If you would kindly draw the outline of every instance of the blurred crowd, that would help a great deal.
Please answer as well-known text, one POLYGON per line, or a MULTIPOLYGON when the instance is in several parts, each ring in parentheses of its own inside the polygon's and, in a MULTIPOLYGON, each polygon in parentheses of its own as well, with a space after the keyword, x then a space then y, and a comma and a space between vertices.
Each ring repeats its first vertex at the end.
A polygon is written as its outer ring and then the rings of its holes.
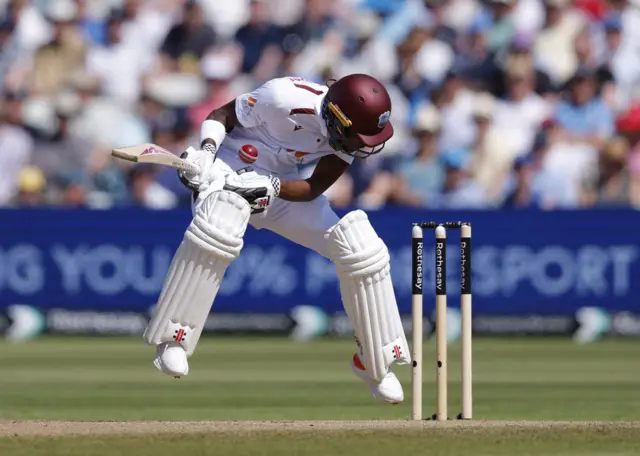
POLYGON ((189 204, 189 192, 177 181, 175 170, 112 160, 110 149, 150 141, 178 153, 198 143, 199 125, 211 110, 277 76, 300 76, 320 83, 355 72, 371 74, 386 84, 393 100, 392 120, 397 133, 380 155, 359 161, 326 193, 336 207, 357 206, 370 209, 392 204, 431 208, 521 208, 640 207, 640 0, 0 0, 0 206, 58 205, 103 208, 129 205, 160 209, 189 204))

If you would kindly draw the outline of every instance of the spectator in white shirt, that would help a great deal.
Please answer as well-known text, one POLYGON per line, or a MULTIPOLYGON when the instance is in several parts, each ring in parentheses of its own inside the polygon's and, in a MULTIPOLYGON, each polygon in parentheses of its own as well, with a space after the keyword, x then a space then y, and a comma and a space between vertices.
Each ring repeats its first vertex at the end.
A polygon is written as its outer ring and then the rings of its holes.
POLYGON ((434 96, 434 104, 439 109, 441 118, 441 133, 440 144, 443 149, 453 147, 469 147, 472 143, 475 136, 475 127, 472 117, 474 94, 466 88, 465 83, 458 73, 454 71, 450 71, 447 75, 443 84, 436 92, 434 96))
POLYGON ((122 41, 128 46, 137 48, 144 52, 155 54, 165 38, 174 21, 174 13, 178 12, 175 8, 181 8, 184 2, 168 1, 162 2, 155 0, 122 0, 115 3, 122 4, 122 10, 124 14, 123 33, 122 41))
POLYGON ((107 20, 107 45, 93 48, 88 52, 86 67, 89 72, 98 75, 101 81, 104 94, 126 104, 131 104, 137 101, 140 96, 142 76, 151 69, 153 64, 153 55, 147 52, 143 52, 140 47, 133 47, 122 41, 122 31, 124 15, 121 11, 114 11, 107 20))
POLYGON ((511 169, 516 154, 516 150, 509 140, 495 126, 493 122, 496 100, 488 93, 479 93, 474 103, 473 116, 477 129, 477 135, 472 150, 472 156, 470 170, 474 178, 484 189, 490 201, 495 202, 499 200, 500 194, 511 169))
POLYGON ((535 40, 534 53, 536 62, 551 78, 556 85, 560 85, 568 80, 575 71, 578 65, 578 60, 575 50, 574 40, 583 28, 584 24, 584 18, 574 10, 570 9, 570 0, 544 0, 545 8, 545 25, 535 40))
POLYGON ((530 59, 523 57, 516 57, 509 62, 506 69, 507 95, 506 99, 499 101, 496 107, 494 119, 494 124, 496 128, 504 138, 514 145, 517 155, 525 154, 531 149, 536 132, 543 122, 549 118, 551 114, 550 106, 546 101, 534 92, 535 83, 534 79, 535 71, 530 59))
POLYGON ((613 1, 612 5, 620 15, 620 26, 621 30, 620 43, 611 59, 610 67, 616 80, 618 108, 622 111, 630 107, 634 92, 640 85, 640 4, 631 2, 628 6, 625 1, 613 1))
MULTIPOLYGON (((0 107, 0 206, 8 204, 17 193, 18 177, 21 171, 30 161, 33 150, 33 141, 27 132, 18 124, 10 123, 10 115, 9 110, 12 109, 11 104, 20 103, 20 100, 12 100, 9 104, 5 101, 4 106, 0 107)), ((4 98, 15 98, 16 94, 5 94, 4 98)))
POLYGON ((178 203, 178 198, 155 180, 155 173, 153 168, 145 166, 137 166, 132 168, 129 174, 129 182, 131 197, 133 205, 157 210, 174 208, 178 203))
MULTIPOLYGON (((10 0, 7 8, 7 12, 10 19, 16 23, 16 39, 19 47, 24 57, 29 57, 37 49, 48 42, 52 36, 52 27, 45 19, 40 9, 33 5, 30 0, 10 0)), ((50 0, 52 3, 57 0, 50 0)))
POLYGON ((565 209, 577 207, 579 199, 578 187, 556 168, 544 167, 544 160, 549 148, 549 130, 547 129, 537 134, 532 151, 528 154, 518 157, 513 164, 513 169, 503 187, 504 197, 502 204, 502 208, 517 209, 532 208, 550 210, 563 208, 565 209))
POLYGON ((583 205, 589 207, 629 207, 631 196, 631 178, 628 166, 629 152, 629 142, 624 137, 614 137, 603 146, 599 153, 598 164, 582 185, 581 198, 583 205))
POLYGON ((32 160, 32 164, 38 167, 44 172, 46 177, 57 179, 68 174, 73 171, 87 170, 93 150, 91 143, 70 131, 70 123, 79 112, 80 107, 79 100, 70 93, 59 94, 54 103, 55 120, 53 118, 53 135, 48 136, 42 131, 37 137, 32 160))

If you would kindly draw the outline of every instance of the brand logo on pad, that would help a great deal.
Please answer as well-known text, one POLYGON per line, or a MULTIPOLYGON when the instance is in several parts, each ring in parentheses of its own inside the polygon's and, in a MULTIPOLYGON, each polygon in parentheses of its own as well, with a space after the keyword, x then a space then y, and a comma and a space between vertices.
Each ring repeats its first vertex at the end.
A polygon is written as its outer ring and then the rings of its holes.
POLYGON ((394 345, 393 349, 393 353, 394 359, 399 359, 401 356, 401 350, 399 346, 398 345, 394 345))
POLYGON ((269 197, 264 197, 256 200, 255 205, 255 207, 260 208, 262 208, 268 206, 270 199, 269 197))
POLYGON ((180 330, 176 330, 174 334, 174 340, 178 343, 182 342, 184 339, 187 333, 182 329, 178 329, 180 330))

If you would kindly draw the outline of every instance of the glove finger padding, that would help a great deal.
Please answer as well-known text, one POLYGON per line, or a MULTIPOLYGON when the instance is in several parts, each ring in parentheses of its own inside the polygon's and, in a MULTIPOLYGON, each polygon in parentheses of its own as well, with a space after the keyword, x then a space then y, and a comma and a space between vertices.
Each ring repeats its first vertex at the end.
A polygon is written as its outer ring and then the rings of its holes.
POLYGON ((251 167, 239 169, 236 173, 228 175, 225 182, 224 189, 235 193, 243 197, 250 205, 252 214, 257 214, 265 212, 279 192, 279 179, 271 176, 266 176, 260 175, 253 171, 251 167), (274 182, 277 182, 277 192, 275 188, 274 182))
POLYGON ((249 188, 242 188, 231 186, 226 183, 223 189, 227 191, 233 192, 245 199, 251 208, 251 213, 255 214, 264 212, 270 203, 270 198, 267 194, 267 187, 249 188))
POLYGON ((215 148, 210 144, 206 144, 204 150, 197 150, 190 146, 186 151, 181 154, 180 157, 191 163, 195 164, 201 169, 197 175, 181 169, 178 170, 178 178, 186 187, 193 191, 200 191, 203 185, 208 185, 214 180, 219 177, 213 165, 216 157, 215 152, 215 148))
POLYGON ((381 381, 388 371, 392 363, 406 364, 411 362, 409 350, 396 301, 390 274, 390 259, 387 247, 377 235, 364 212, 359 210, 347 214, 333 229, 328 237, 330 258, 336 265, 344 307, 356 334, 368 375, 375 381, 381 381))

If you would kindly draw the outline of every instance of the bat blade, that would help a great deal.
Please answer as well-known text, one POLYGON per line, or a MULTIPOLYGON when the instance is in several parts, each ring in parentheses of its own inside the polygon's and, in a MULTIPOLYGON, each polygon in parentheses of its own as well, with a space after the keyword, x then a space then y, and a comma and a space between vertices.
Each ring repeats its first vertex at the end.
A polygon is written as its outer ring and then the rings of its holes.
POLYGON ((114 157, 133 162, 140 163, 145 163, 161 165, 183 170, 192 173, 199 173, 201 169, 196 165, 188 162, 175 155, 171 152, 157 145, 148 143, 126 147, 113 149, 111 153, 114 157))

